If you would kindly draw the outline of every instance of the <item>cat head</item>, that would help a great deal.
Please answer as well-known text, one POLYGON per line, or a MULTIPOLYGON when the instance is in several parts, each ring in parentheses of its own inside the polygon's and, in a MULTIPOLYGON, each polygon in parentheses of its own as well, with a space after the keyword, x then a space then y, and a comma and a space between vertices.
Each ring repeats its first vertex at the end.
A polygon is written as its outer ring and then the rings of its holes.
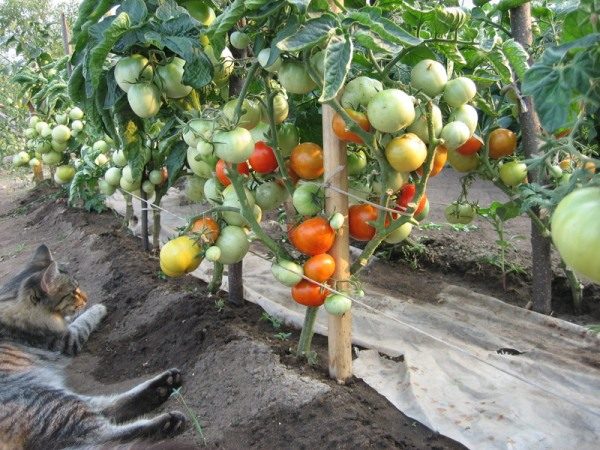
POLYGON ((65 267, 56 262, 46 246, 42 245, 36 250, 32 259, 27 267, 23 272, 30 273, 22 279, 18 292, 18 300, 44 309, 51 313, 57 313, 64 317, 72 315, 86 306, 87 300, 86 294, 79 288, 79 284, 75 278, 69 274, 65 267))

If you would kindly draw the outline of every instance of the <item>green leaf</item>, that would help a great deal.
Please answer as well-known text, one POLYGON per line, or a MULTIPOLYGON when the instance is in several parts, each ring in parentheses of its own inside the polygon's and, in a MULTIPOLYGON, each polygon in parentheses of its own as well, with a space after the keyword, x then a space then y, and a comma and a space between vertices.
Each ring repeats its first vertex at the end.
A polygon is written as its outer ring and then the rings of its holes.
POLYGON ((277 45, 280 50, 291 52, 301 51, 313 47, 328 38, 334 31, 339 24, 334 15, 329 14, 325 14, 317 18, 308 21, 298 29, 296 33, 277 43, 277 45))
POLYGON ((466 65, 467 61, 462 54, 458 48, 457 44, 435 44, 436 48, 442 53, 450 60, 462 66, 466 65))
POLYGON ((83 25, 87 22, 93 23, 100 19, 113 6, 114 0, 85 0, 80 4, 77 19, 73 26, 73 36, 77 37, 78 32, 82 31, 83 25))
POLYGON ((500 49, 496 49, 488 54, 489 61, 496 71, 501 78, 504 83, 508 84, 513 81, 512 71, 508 60, 500 49))
POLYGON ((522 46, 522 45, 513 39, 509 39, 502 44, 502 51, 520 80, 523 80, 526 72, 529 68, 529 56, 526 50, 522 46))
POLYGON ((166 0, 157 8, 154 14, 156 18, 161 21, 165 22, 178 17, 182 15, 189 15, 187 11, 184 7, 178 5, 175 1, 171 0, 166 0))
POLYGON ((118 12, 123 12, 127 13, 130 19, 133 24, 138 24, 142 22, 146 19, 148 12, 145 2, 142 0, 124 0, 121 5, 118 12))
POLYGON ((330 40, 325 50, 324 65, 324 82, 323 91, 318 101, 325 102, 334 99, 344 84, 352 62, 353 47, 351 39, 343 35, 335 35, 330 40))
POLYGON ((243 16, 245 12, 244 0, 234 0, 216 19, 214 23, 211 25, 209 33, 216 36, 225 34, 236 25, 236 24, 243 16))
POLYGON ((294 6, 298 9, 300 13, 304 14, 306 11, 311 1, 312 0, 286 0, 287 2, 288 3, 294 6))
POLYGON ((116 82, 114 75, 114 66, 106 74, 106 94, 102 105, 102 109, 109 109, 113 107, 121 98, 125 96, 125 92, 119 88, 116 82))
POLYGON ((91 96, 98 85, 101 76, 103 72, 103 66, 113 46, 117 41, 130 27, 130 23, 129 16, 125 13, 121 13, 114 19, 109 28, 107 28, 103 34, 103 39, 95 46, 90 50, 89 57, 87 61, 86 86, 86 95, 91 96))
POLYGON ((356 11, 352 11, 348 13, 347 18, 344 22, 358 23, 370 29, 382 38, 394 43, 412 46, 419 45, 423 40, 411 34, 390 20, 381 16, 382 12, 379 8, 366 7, 356 11))
POLYGON ((196 47, 192 52, 192 57, 187 59, 187 61, 184 67, 184 74, 182 80, 183 83, 194 88, 198 89, 203 87, 210 83, 213 77, 214 69, 213 64, 205 53, 196 47))
POLYGON ((83 64, 79 64, 73 68, 73 71, 69 80, 68 85, 68 92, 74 103, 78 104, 82 104, 84 100, 85 96, 85 80, 83 76, 83 64))
POLYGON ((167 157, 165 164, 167 168, 168 174, 168 179, 167 184, 170 188, 179 177, 181 173, 186 159, 187 151, 187 145, 182 141, 178 141, 175 145, 167 157))
POLYGON ((354 34, 354 39, 362 46, 375 52, 393 53, 397 53, 401 51, 403 47, 397 44, 392 43, 386 40, 382 39, 377 35, 373 33, 368 29, 363 27, 358 27, 356 32, 354 34))

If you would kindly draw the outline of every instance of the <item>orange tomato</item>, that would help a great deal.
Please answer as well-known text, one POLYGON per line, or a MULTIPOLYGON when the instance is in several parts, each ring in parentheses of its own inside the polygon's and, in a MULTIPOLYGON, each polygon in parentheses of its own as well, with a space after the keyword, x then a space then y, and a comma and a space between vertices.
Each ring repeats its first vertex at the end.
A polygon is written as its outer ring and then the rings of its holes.
POLYGON ((308 180, 316 179, 322 175, 324 171, 323 162, 323 150, 319 145, 307 142, 309 143, 302 143, 295 147, 292 151, 290 159, 290 167, 300 178, 308 180))
POLYGON ((515 152, 517 145, 517 135, 510 130, 503 128, 498 128, 490 133, 488 137, 489 157, 492 159, 499 159, 505 156, 511 155, 515 152))
POLYGON ((207 217, 197 219, 192 225, 191 232, 200 234, 202 242, 211 243, 211 244, 215 242, 219 236, 220 232, 220 228, 217 222, 213 218, 207 217))
MULTIPOLYGON (((349 131, 344 120, 341 115, 335 112, 332 122, 332 128, 337 137, 342 141, 351 142, 359 144, 363 143, 362 138, 356 133, 349 131)), ((346 108, 345 110, 354 122, 358 124, 359 127, 366 131, 370 131, 370 124, 366 114, 346 108)))
POLYGON ((468 156, 472 155, 476 153, 481 149, 483 145, 483 140, 479 137, 473 134, 462 146, 458 147, 456 151, 461 155, 468 156))
MULTIPOLYGON (((227 164, 224 160, 219 160, 216 165, 215 172, 216 170, 216 176, 223 186, 227 186, 231 184, 231 180, 230 180, 225 173, 225 169, 227 168, 227 164)), ((249 168, 246 162, 241 163, 237 164, 237 169, 239 174, 245 175, 249 175, 249 168)))
POLYGON ((375 228, 371 223, 377 220, 378 214, 378 210, 373 206, 366 204, 360 204, 356 205, 352 205, 349 209, 348 219, 350 236, 355 240, 366 241, 372 239, 376 232, 375 228))
POLYGON ((331 227, 328 220, 322 217, 313 217, 302 222, 289 230, 288 235, 290 241, 294 247, 304 254, 311 256, 326 253, 333 245, 335 238, 335 232, 331 227))
POLYGON ((335 270, 335 259, 330 255, 325 253, 313 256, 306 261, 303 267, 304 275, 312 280, 323 283, 329 279, 333 274, 335 270))
MULTIPOLYGON (((432 161, 432 167, 429 176, 432 177, 438 175, 442 170, 446 164, 448 155, 448 151, 446 147, 442 145, 438 145, 435 150, 434 157, 432 161)), ((423 165, 417 169, 417 173, 421 176, 423 175, 423 165)))
POLYGON ((296 302, 305 306, 321 306, 324 302, 329 292, 329 291, 316 284, 304 279, 299 282, 299 283, 292 287, 291 291, 292 297, 296 302))

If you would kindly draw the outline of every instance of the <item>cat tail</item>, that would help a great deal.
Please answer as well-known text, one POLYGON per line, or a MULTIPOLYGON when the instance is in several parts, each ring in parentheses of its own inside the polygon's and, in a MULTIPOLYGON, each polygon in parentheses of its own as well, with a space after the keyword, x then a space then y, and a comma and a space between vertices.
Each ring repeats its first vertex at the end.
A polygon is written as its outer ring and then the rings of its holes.
POLYGON ((92 445, 77 447, 70 447, 63 450, 197 450, 198 446, 193 444, 169 441, 151 442, 138 441, 126 444, 108 444, 92 445))
POLYGON ((101 304, 97 304, 88 309, 74 320, 69 326, 60 345, 63 347, 58 349, 64 354, 71 356, 78 354, 89 338, 90 335, 98 326, 107 313, 106 307, 101 304))

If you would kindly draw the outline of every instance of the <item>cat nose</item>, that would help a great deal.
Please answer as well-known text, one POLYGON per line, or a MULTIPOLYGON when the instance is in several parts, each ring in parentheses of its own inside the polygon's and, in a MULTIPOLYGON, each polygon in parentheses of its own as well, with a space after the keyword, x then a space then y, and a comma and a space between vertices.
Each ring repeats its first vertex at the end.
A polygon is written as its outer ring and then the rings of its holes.
POLYGON ((79 308, 85 306, 87 302, 87 297, 86 293, 79 288, 76 288, 75 293, 75 306, 79 308))

